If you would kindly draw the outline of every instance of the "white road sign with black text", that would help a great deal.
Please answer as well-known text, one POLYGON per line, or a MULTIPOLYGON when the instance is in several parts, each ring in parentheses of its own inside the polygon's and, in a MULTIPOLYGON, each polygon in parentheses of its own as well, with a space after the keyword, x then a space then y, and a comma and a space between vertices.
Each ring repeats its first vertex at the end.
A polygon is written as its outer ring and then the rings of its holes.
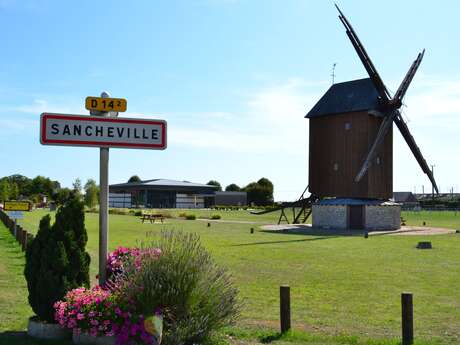
POLYGON ((40 142, 45 145, 87 146, 125 148, 148 149, 155 149, 160 150, 165 149, 167 145, 166 136, 167 122, 163 120, 140 119, 111 117, 103 117, 79 115, 44 113, 41 116, 40 127, 40 142))

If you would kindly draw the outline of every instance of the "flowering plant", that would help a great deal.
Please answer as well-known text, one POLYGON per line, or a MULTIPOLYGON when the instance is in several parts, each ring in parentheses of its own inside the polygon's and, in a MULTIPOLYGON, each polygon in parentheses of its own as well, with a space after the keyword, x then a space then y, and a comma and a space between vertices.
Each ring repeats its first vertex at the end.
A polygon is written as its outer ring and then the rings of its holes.
POLYGON ((111 279, 115 278, 118 274, 124 273, 125 266, 130 259, 139 257, 141 250, 138 248, 129 248, 120 246, 109 254, 107 258, 106 273, 107 279, 111 279))
POLYGON ((119 323, 118 314, 115 313, 114 298, 109 291, 103 289, 98 286, 91 289, 79 288, 69 291, 64 298, 64 301, 59 301, 55 303, 55 320, 63 327, 74 329, 78 335, 81 331, 86 331, 93 336, 102 335, 114 336, 114 331, 113 326, 119 323))
POLYGON ((137 270, 142 266, 142 259, 147 255, 152 257, 157 258, 161 255, 161 249, 157 248, 148 248, 144 249, 134 248, 129 248, 120 246, 108 255, 106 269, 106 276, 108 280, 116 280, 117 277, 125 272, 127 267, 131 262, 137 270))
POLYGON ((150 318, 136 311, 130 300, 125 297, 118 288, 121 279, 127 279, 125 265, 132 267, 140 267, 143 256, 158 258, 162 252, 158 248, 153 249, 141 250, 137 248, 131 248, 118 247, 108 258, 107 271, 113 281, 104 287, 96 286, 91 289, 79 288, 69 291, 63 301, 59 301, 54 304, 56 321, 63 327, 71 329, 77 334, 86 332, 93 336, 116 336, 118 345, 138 344, 157 345, 161 337, 161 330, 158 325, 161 318, 161 310, 156 310, 150 318))

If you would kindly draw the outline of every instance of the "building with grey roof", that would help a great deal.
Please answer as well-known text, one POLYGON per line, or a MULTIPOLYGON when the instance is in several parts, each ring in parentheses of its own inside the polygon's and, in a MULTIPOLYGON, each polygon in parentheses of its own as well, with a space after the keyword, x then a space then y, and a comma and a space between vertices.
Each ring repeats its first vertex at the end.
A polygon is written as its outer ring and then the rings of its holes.
POLYGON ((239 197, 230 192, 218 192, 218 197, 216 194, 218 187, 210 185, 166 179, 153 179, 137 182, 132 182, 109 185, 109 207, 125 207, 129 208, 133 207, 150 208, 207 208, 217 204, 231 205, 234 201, 236 205, 246 205, 246 192, 240 193, 239 197), (232 195, 225 195, 228 193, 232 195))

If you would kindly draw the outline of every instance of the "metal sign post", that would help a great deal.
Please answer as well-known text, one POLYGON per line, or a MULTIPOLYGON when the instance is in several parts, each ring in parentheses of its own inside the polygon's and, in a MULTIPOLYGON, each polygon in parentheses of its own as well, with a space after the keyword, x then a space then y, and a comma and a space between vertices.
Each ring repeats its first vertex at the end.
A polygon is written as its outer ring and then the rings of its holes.
MULTIPOLYGON (((109 148, 101 147, 100 150, 100 194, 99 217, 99 284, 102 285, 106 283, 106 272, 108 248, 108 175, 109 153, 109 148)), ((102 92, 100 97, 105 98, 111 97, 107 92, 102 92)), ((106 112, 101 114, 101 116, 106 116, 110 115, 106 112)))
POLYGON ((106 270, 108 247, 108 174, 109 152, 109 148, 100 148, 100 197, 99 220, 99 284, 101 285, 106 282, 106 270))

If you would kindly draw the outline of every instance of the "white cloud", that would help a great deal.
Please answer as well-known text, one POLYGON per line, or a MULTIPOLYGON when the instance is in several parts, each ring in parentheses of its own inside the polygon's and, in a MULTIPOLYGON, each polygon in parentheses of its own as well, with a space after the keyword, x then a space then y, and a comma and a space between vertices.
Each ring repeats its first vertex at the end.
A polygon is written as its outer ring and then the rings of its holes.
POLYGON ((34 99, 32 104, 27 104, 11 108, 11 110, 21 113, 32 114, 40 114, 44 112, 65 113, 72 113, 79 112, 83 109, 75 109, 74 107, 72 112, 72 108, 67 105, 53 103, 49 103, 47 100, 39 99, 34 99))
POLYGON ((405 112, 411 117, 425 121, 429 121, 436 120, 436 124, 444 124, 449 127, 449 121, 439 123, 440 116, 455 116, 455 118, 449 120, 455 120, 459 119, 458 115, 460 111, 460 79, 446 80, 424 77, 415 85, 408 96, 404 101, 408 106, 405 112))
MULTIPOLYGON (((240 152, 265 153, 268 149, 278 153, 294 154, 304 156, 307 142, 307 121, 304 117, 311 106, 316 102, 320 95, 317 91, 313 92, 308 89, 314 86, 322 90, 326 89, 323 82, 313 83, 298 79, 290 79, 283 83, 264 88, 247 97, 247 102, 241 106, 242 110, 238 113, 223 112, 183 114, 188 118, 193 118, 194 125, 185 127, 181 121, 177 121, 178 128, 174 127, 176 120, 171 121, 170 132, 171 143, 202 148, 219 149, 240 152), (221 120, 221 124, 217 126, 215 120, 211 123, 206 120, 210 118, 221 120)), ((178 117, 170 114, 165 114, 175 120, 178 117)), ((180 116, 181 120, 185 116, 180 116)))

